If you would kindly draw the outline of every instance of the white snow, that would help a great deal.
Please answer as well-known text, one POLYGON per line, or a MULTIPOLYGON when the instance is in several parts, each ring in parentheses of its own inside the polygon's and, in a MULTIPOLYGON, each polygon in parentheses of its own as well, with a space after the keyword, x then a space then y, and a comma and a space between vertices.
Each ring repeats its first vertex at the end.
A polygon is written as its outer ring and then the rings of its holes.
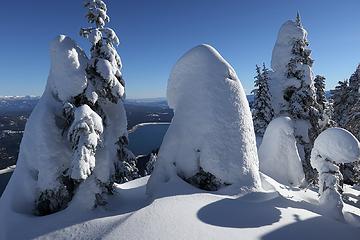
MULTIPOLYGON (((360 160, 360 146, 358 141, 354 135, 348 131, 344 129, 340 128, 329 128, 321 133, 316 139, 314 145, 314 154, 320 154, 324 158, 326 158, 337 163, 349 163, 360 160)), ((311 162, 316 166, 318 166, 316 162, 311 162)))
POLYGON ((74 151, 71 165, 71 179, 80 179, 84 180, 90 175, 95 167, 95 151, 101 141, 101 135, 103 131, 103 125, 101 117, 95 112, 87 105, 82 105, 74 110, 74 120, 72 124, 69 129, 68 136, 69 140, 73 145, 73 149, 74 151))
MULTIPOLYGON (((203 192, 185 183, 180 178, 174 178, 163 186, 159 194, 166 196, 153 200, 149 199, 145 193, 147 177, 139 179, 117 186, 114 195, 109 198, 109 204, 104 208, 98 208, 91 211, 82 209, 74 205, 58 213, 42 217, 37 217, 10 211, 6 215, 0 214, 0 239, 102 239, 135 240, 143 239, 152 240, 172 240, 194 239, 198 240, 219 239, 224 240, 245 239, 249 240, 290 239, 294 240, 313 239, 322 239, 333 240, 337 239, 356 240, 360 234, 360 210, 348 204, 344 205, 345 218, 347 222, 342 223, 322 215, 321 210, 316 204, 317 200, 317 193, 311 189, 305 190, 292 189, 280 184, 268 177, 262 175, 262 186, 268 190, 264 192, 254 192, 237 197, 203 192)), ((360 195, 360 190, 351 189, 351 194, 360 195)), ((2 214, 4 209, 0 207, 2 214)))
MULTIPOLYGON (((287 103, 283 97, 285 89, 286 89, 290 86, 300 87, 300 81, 294 78, 287 78, 286 74, 287 70, 287 65, 293 56, 292 49, 294 41, 299 40, 307 40, 307 32, 302 26, 298 26, 295 21, 287 20, 281 27, 279 31, 275 45, 272 52, 271 67, 273 71, 268 72, 270 76, 269 85, 269 89, 272 96, 272 105, 275 111, 275 115, 279 115, 287 103)), ((304 71, 304 79, 306 83, 313 87, 313 83, 314 75, 311 69, 308 65, 302 65, 297 67, 304 71)))
POLYGON ((319 192, 320 196, 319 203, 325 213, 341 221, 345 220, 342 212, 344 203, 343 203, 341 195, 338 190, 342 176, 337 165, 334 163, 349 163, 360 159, 360 144, 356 138, 347 130, 340 128, 329 128, 321 133, 316 139, 311 154, 311 164, 319 173, 319 192))
POLYGON ((294 136, 294 125, 292 120, 288 117, 278 117, 270 122, 266 130, 258 151, 259 159, 260 171, 273 178, 282 184, 294 186, 300 186, 304 179, 305 178, 301 161, 296 144, 296 140, 294 136))
POLYGON ((60 34, 51 44, 51 69, 49 74, 48 83, 49 87, 54 95, 58 97, 63 102, 70 100, 70 98, 75 96, 83 92, 87 84, 86 74, 84 74, 87 66, 88 61, 86 56, 82 49, 79 48, 73 40, 66 36, 60 34))
POLYGON ((174 111, 174 117, 161 146, 155 168, 148 185, 149 193, 154 193, 156 186, 159 182, 168 181, 175 173, 185 178, 191 177, 197 173, 200 167, 206 172, 210 173, 222 181, 229 184, 237 184, 245 188, 260 188, 257 151, 251 114, 244 90, 233 69, 214 48, 208 45, 201 45, 192 49, 182 56, 173 68, 168 82, 167 95, 169 105, 174 111))

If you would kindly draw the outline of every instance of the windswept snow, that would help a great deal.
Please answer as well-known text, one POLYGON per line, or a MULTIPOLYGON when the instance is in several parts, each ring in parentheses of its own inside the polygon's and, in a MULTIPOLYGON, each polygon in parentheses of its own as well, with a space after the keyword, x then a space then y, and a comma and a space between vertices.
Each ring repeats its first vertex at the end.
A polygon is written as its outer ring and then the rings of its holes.
POLYGON ((297 149, 295 136, 294 135, 294 125, 292 120, 288 117, 280 117, 271 121, 266 130, 261 144, 259 148, 259 157, 260 171, 270 176, 279 182, 286 185, 297 186, 301 185, 305 178, 300 157, 297 149))
POLYGON ((159 182, 164 182, 176 174, 184 178, 189 178, 195 175, 201 169, 212 174, 221 181, 228 184, 237 184, 245 188, 260 188, 258 165, 258 159, 253 126, 250 109, 242 86, 234 70, 213 47, 206 45, 201 45, 192 49, 182 56, 173 68, 168 82, 167 95, 169 105, 174 111, 174 117, 161 146, 157 163, 149 182, 149 193, 153 193, 159 182))

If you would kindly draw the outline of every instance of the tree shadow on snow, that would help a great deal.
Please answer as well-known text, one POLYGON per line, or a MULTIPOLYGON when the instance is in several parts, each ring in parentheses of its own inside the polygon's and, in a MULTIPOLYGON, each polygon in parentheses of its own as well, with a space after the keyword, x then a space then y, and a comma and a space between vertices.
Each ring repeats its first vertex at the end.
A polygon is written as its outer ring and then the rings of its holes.
POLYGON ((275 207, 279 195, 275 192, 271 193, 259 192, 253 192, 237 199, 223 199, 205 206, 198 211, 197 215, 200 220, 208 224, 222 227, 235 228, 254 228, 267 225, 270 225, 280 220, 281 214, 280 210, 275 207))
POLYGON ((305 239, 309 240, 314 239, 344 239, 348 240, 355 239, 359 239, 360 233, 360 228, 357 229, 349 225, 338 222, 334 222, 334 220, 321 216, 311 218, 304 220, 300 220, 299 215, 294 215, 296 222, 286 225, 267 234, 261 237, 262 240, 275 240, 284 239, 301 240, 305 239))

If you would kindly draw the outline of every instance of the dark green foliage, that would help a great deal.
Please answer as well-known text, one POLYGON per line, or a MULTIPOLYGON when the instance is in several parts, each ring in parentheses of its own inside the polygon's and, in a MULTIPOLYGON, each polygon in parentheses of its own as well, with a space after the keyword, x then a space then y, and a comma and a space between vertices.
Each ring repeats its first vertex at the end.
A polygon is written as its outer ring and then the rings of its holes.
POLYGON ((200 166, 199 172, 197 173, 193 176, 189 178, 185 179, 185 181, 194 186, 207 191, 216 191, 222 187, 222 186, 226 185, 228 185, 223 183, 212 174, 208 172, 205 172, 200 166))
POLYGON ((258 65, 256 65, 256 69, 257 75, 253 78, 255 78, 254 84, 255 88, 252 92, 254 94, 253 113, 252 111, 254 125, 254 129, 256 134, 262 137, 268 125, 274 116, 274 111, 271 104, 271 95, 269 89, 268 83, 269 79, 269 71, 263 63, 262 71, 258 65))
POLYGON ((315 79, 314 80, 314 84, 316 91, 316 100, 319 105, 322 109, 323 110, 325 110, 326 104, 325 87, 325 77, 320 75, 316 75, 315 79))

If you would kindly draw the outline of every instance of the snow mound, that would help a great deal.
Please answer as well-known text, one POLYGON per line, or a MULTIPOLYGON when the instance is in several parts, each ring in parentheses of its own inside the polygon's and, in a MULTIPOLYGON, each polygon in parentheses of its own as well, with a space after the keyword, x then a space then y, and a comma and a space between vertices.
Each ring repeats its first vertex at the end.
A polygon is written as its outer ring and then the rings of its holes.
POLYGON ((208 45, 201 45, 192 49, 182 56, 173 68, 168 82, 167 95, 169 106, 174 109, 174 118, 164 138, 159 154, 159 158, 149 182, 149 189, 154 188, 157 182, 167 181, 174 173, 186 179, 194 176, 200 169, 213 175, 224 183, 231 184, 237 183, 246 188, 260 188, 258 161, 252 118, 248 103, 242 86, 234 70, 214 48, 208 45))
POLYGON ((259 148, 259 157, 260 171, 266 174, 281 183, 286 185, 299 186, 303 181, 305 177, 304 174, 301 161, 296 144, 296 140, 294 136, 294 125, 292 120, 288 117, 278 117, 270 122, 266 130, 261 144, 259 148))
POLYGON ((359 142, 353 134, 346 130, 341 128, 329 128, 321 133, 316 139, 314 145, 314 154, 320 154, 324 158, 326 158, 337 163, 349 163, 360 160, 360 146, 359 142))
POLYGON ((49 87, 50 87, 54 95, 64 102, 69 100, 73 97, 83 92, 87 85, 87 80, 85 72, 88 63, 88 59, 82 49, 78 47, 74 41, 70 38, 64 35, 60 35, 52 41, 51 46, 51 68, 48 80, 49 87))

